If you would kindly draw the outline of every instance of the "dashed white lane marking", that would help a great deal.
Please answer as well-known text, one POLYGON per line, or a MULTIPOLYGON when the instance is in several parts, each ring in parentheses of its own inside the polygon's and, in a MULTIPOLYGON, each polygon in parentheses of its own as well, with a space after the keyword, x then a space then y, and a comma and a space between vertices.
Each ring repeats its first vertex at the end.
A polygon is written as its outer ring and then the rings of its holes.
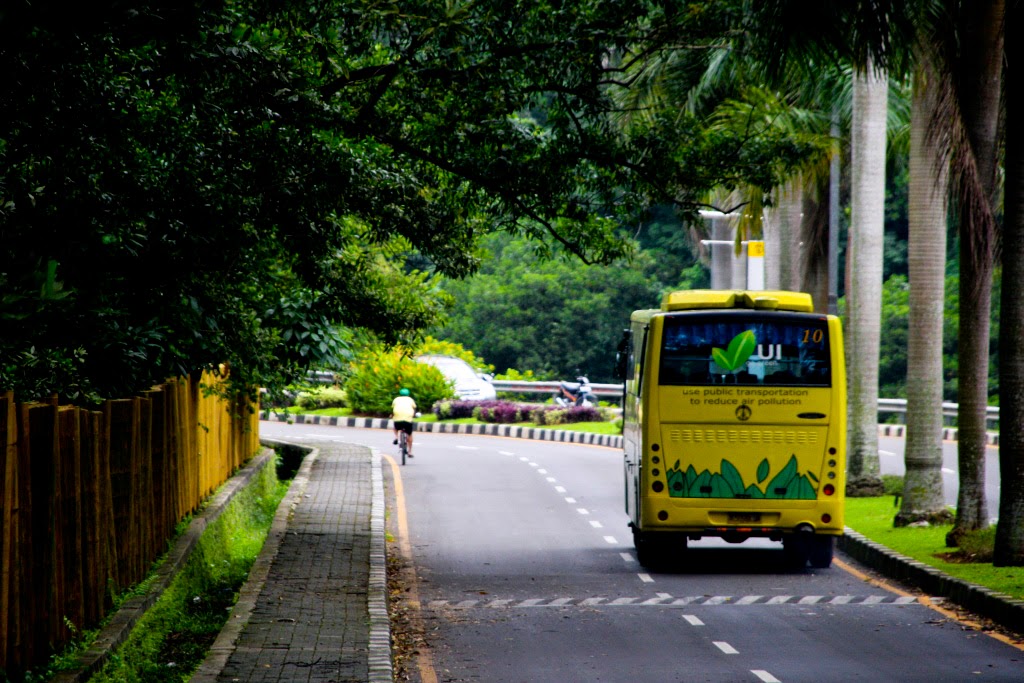
POLYGON ((751 670, 751 673, 755 675, 758 679, 764 683, 781 683, 778 679, 768 672, 764 670, 751 670))
MULTIPOLYGON (((620 553, 620 557, 626 562, 630 562, 631 563, 636 561, 636 558, 629 553, 620 553)), ((605 537, 608 538, 610 537, 605 537)))
POLYGON ((589 515, 589 511, 585 508, 577 508, 577 512, 582 515, 589 515))
POLYGON ((528 462, 529 466, 535 468, 539 467, 538 463, 532 462, 528 462))
POLYGON ((470 450, 474 451, 479 449, 478 447, 470 446, 457 445, 456 448, 459 450, 470 450))
POLYGON ((603 536, 604 540, 609 544, 613 545, 617 545, 617 541, 615 537, 611 536, 603 536))
POLYGON ((639 573, 638 576, 641 581, 645 583, 654 583, 654 579, 648 574, 644 573, 639 573))
POLYGON ((529 462, 529 458, 524 456, 520 456, 520 461, 525 462, 529 462))
POLYGON ((657 593, 656 592, 657 597, 664 600, 671 599, 672 595, 668 593, 661 592, 657 593))
POLYGON ((538 473, 545 475, 547 474, 547 470, 542 468, 540 469, 538 469, 538 473))
POLYGON ((754 604, 763 596, 744 596, 734 603, 740 605, 754 604))
POLYGON ((557 480, 553 477, 547 477, 546 480, 547 481, 550 483, 555 483, 557 480))
POLYGON ((561 486, 555 486, 554 489, 555 487, 556 492, 565 494, 566 490, 565 487, 561 486))
POLYGON ((591 519, 590 523, 592 527, 596 529, 603 528, 603 526, 600 521, 592 520, 591 519))
POLYGON ((696 626, 702 626, 705 624, 697 616, 685 614, 681 616, 685 620, 691 625, 696 626))
POLYGON ((720 649, 723 653, 728 654, 738 654, 738 651, 734 648, 728 643, 723 641, 713 641, 713 644, 720 649))
POLYGON ((512 452, 506 451, 499 451, 498 450, 499 454, 507 456, 512 456, 516 455, 512 452))
POLYGON ((576 502, 577 501, 573 498, 571 497, 567 497, 566 496, 565 501, 570 504, 575 504, 576 502))

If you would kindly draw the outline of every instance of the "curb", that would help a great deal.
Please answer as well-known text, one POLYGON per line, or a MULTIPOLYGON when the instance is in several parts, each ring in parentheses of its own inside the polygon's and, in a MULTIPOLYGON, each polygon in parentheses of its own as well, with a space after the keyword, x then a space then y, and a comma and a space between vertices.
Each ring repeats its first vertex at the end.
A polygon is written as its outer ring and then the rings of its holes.
POLYGON ((871 541, 859 533, 847 527, 844 536, 838 538, 839 549, 864 564, 890 578, 916 587, 931 596, 949 600, 975 613, 988 618, 1018 633, 1024 633, 1024 601, 948 575, 935 568, 895 552, 881 544, 871 541))
POLYGON ((385 527, 386 523, 386 511, 380 453, 375 449, 371 449, 372 472, 371 531, 369 563, 368 606, 369 624, 368 679, 369 683, 394 683, 391 644, 390 616, 388 610, 387 572, 385 527))
MULTIPOLYGON (((889 437, 906 438, 906 424, 879 424, 879 437, 889 437)), ((942 430, 942 440, 947 441, 958 441, 958 429, 954 427, 944 427, 942 430)), ((987 441, 988 445, 999 446, 999 433, 987 432, 987 441)))
MULTIPOLYGON (((583 444, 618 448, 622 448, 622 436, 569 431, 503 424, 454 424, 442 422, 414 422, 415 431, 420 432, 498 436, 583 444)), ((393 422, 388 418, 374 418, 334 417, 299 414, 286 414, 262 411, 260 419, 265 421, 356 428, 393 429, 393 422)))

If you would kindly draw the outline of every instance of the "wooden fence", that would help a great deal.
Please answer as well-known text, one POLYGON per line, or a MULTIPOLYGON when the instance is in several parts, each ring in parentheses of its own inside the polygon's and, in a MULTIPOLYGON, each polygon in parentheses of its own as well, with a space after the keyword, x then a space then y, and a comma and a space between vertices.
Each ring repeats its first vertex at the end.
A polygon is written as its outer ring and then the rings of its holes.
POLYGON ((0 666, 12 679, 27 669, 43 663, 81 630, 95 627, 112 606, 112 596, 138 583, 165 548, 178 523, 259 450, 257 414, 244 398, 230 401, 209 393, 202 388, 218 381, 211 375, 170 381, 134 398, 107 401, 99 412, 51 403, 17 404, 11 391, 0 395, 0 666))

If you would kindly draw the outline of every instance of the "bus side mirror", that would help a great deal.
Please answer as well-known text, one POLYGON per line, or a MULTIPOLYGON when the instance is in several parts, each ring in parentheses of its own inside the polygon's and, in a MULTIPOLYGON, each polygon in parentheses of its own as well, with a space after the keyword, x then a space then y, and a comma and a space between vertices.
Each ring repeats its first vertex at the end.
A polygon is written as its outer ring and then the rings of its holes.
POLYGON ((631 337, 631 330, 623 330, 623 334, 617 346, 615 371, 614 373, 616 378, 621 380, 626 377, 631 337))

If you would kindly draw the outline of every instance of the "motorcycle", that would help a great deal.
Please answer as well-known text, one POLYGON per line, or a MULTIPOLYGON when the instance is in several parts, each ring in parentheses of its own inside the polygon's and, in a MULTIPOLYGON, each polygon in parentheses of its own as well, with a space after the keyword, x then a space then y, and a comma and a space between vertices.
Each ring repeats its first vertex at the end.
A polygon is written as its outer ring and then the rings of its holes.
POLYGON ((578 376, 575 382, 571 382, 561 381, 559 387, 559 391, 553 394, 553 399, 555 404, 563 407, 580 406, 598 406, 598 401, 596 397, 593 393, 589 379, 584 376, 578 376))

